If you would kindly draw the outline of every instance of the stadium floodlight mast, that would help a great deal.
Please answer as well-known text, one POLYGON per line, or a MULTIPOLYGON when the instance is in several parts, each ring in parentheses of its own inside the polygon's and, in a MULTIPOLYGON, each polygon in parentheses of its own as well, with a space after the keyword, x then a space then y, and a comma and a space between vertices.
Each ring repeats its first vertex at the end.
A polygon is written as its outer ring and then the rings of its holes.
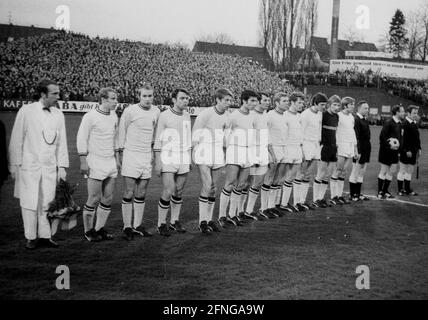
POLYGON ((333 3, 332 27, 331 36, 330 55, 330 59, 337 59, 338 57, 338 40, 339 28, 340 6, 340 0, 334 0, 333 3))

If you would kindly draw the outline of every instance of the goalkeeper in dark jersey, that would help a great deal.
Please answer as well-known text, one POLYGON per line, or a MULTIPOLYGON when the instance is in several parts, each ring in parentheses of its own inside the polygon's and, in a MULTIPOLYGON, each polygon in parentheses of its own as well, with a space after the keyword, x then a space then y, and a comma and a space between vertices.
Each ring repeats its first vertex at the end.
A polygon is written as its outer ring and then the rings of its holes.
POLYGON ((397 105, 392 107, 392 118, 386 121, 381 132, 380 137, 379 161, 381 165, 380 172, 378 178, 378 199, 389 199, 394 197, 389 191, 389 186, 392 180, 393 176, 397 171, 399 159, 399 152, 402 141, 402 126, 401 122, 405 119, 405 108, 397 105))

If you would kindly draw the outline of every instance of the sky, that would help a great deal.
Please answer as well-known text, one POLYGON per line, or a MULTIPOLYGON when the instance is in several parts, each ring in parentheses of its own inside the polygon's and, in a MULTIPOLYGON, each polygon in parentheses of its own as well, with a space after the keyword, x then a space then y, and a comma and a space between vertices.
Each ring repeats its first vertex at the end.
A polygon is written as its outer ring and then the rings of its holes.
MULTIPOLYGON (((61 5, 68 5, 70 14, 70 30, 83 33, 93 36, 111 37, 157 43, 174 42, 186 43, 191 49, 195 40, 200 36, 211 34, 226 33, 239 45, 256 46, 258 42, 258 20, 259 0, 100 0, 0 0, 0 23, 8 23, 10 16, 12 21, 15 25, 34 25, 40 27, 55 27, 58 15, 55 10, 61 5)), ((359 16, 356 12, 357 8, 362 5, 368 8, 370 27, 359 31, 364 41, 378 43, 381 36, 386 33, 390 21, 397 7, 406 12, 416 10, 421 2, 426 0, 342 0, 340 13, 339 38, 343 38, 344 34, 348 33, 350 28, 356 30, 356 22, 359 16)), ((332 0, 319 0, 319 23, 316 36, 330 38, 331 30, 332 0)))

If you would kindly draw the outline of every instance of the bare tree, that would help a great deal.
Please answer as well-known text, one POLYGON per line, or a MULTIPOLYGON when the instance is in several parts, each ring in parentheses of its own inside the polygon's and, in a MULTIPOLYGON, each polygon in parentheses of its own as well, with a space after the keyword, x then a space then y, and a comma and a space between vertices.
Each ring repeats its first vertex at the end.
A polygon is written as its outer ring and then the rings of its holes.
POLYGON ((379 38, 377 47, 380 52, 386 52, 384 53, 390 52, 389 43, 389 33, 386 29, 384 32, 379 38))
POLYGON ((308 58, 309 67, 311 66, 312 58, 312 38, 317 28, 318 24, 318 0, 304 0, 302 4, 301 15, 303 19, 304 29, 304 49, 305 47, 304 59, 308 58))
POLYGON ((260 28, 260 33, 259 44, 267 49, 278 67, 282 58, 282 68, 284 69, 288 61, 288 68, 292 70, 294 65, 293 48, 298 47, 303 41, 305 48, 308 41, 309 43, 316 28, 318 17, 318 0, 260 0, 259 24, 260 28))
POLYGON ((281 15, 280 7, 283 0, 275 0, 275 8, 273 22, 273 28, 276 30, 275 35, 275 46, 274 51, 275 59, 275 63, 277 67, 280 65, 281 53, 282 44, 283 40, 283 30, 282 32, 283 23, 281 15))
POLYGON ((288 28, 290 17, 291 12, 290 8, 291 0, 279 0, 278 9, 278 17, 277 15, 279 30, 278 40, 279 38, 278 44, 281 48, 282 54, 282 67, 285 71, 286 63, 286 57, 288 49, 288 42, 289 44, 288 35, 288 28))
POLYGON ((293 51, 292 49, 295 42, 294 35, 295 37, 295 30, 298 25, 296 22, 298 22, 300 5, 301 0, 290 0, 290 25, 289 40, 289 44, 288 49, 289 53, 288 57, 289 61, 289 67, 291 71, 293 68, 293 51))
POLYGON ((419 54, 423 62, 424 61, 425 61, 427 56, 428 50, 428 1, 424 0, 422 5, 418 8, 419 15, 419 23, 422 29, 421 41, 421 45, 419 50, 419 54))
POLYGON ((277 20, 278 18, 276 12, 277 12, 278 0, 269 0, 269 5, 271 9, 271 17, 270 21, 269 21, 271 25, 270 28, 271 31, 268 43, 268 50, 273 60, 276 61, 278 57, 275 57, 276 50, 278 39, 278 34, 279 34, 277 26, 277 20))
POLYGON ((420 28, 420 16, 418 12, 416 11, 412 11, 408 13, 408 18, 406 22, 406 26, 408 33, 409 41, 408 46, 408 50, 409 58, 411 59, 415 59, 417 55, 421 48, 422 44, 420 28))
POLYGON ((219 34, 202 35, 198 36, 196 40, 199 41, 216 43, 232 45, 236 44, 235 43, 235 42, 231 36, 225 33, 217 33, 219 34))
POLYGON ((343 33, 343 38, 351 43, 360 42, 364 42, 364 36, 354 28, 352 26, 348 26, 347 30, 343 33))
POLYGON ((260 38, 259 42, 262 47, 267 49, 270 41, 272 30, 272 19, 273 13, 272 0, 261 0, 260 3, 259 17, 260 33, 260 38))

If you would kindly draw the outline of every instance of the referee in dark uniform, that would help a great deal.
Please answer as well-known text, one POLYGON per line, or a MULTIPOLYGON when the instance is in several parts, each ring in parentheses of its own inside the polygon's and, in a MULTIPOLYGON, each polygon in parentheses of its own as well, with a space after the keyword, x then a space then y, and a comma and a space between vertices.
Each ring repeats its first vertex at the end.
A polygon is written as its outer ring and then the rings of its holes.
POLYGON ((413 106, 409 106, 407 109, 407 116, 402 125, 403 131, 402 144, 402 148, 400 148, 400 169, 397 177, 398 189, 398 193, 400 196, 405 195, 417 195, 417 193, 412 190, 410 185, 412 176, 417 160, 421 153, 421 145, 420 136, 417 124, 419 107, 413 106))
POLYGON ((353 160, 353 168, 349 179, 350 187, 350 194, 351 200, 355 202, 361 200, 369 201, 369 198, 363 195, 361 191, 365 173, 369 162, 370 162, 371 150, 371 143, 370 141, 371 137, 370 126, 367 118, 369 111, 369 104, 365 101, 359 101, 357 104, 357 112, 355 116, 354 129, 356 134, 358 153, 358 158, 353 160))
POLYGON ((389 191, 389 186, 395 173, 396 173, 399 160, 399 148, 395 150, 391 147, 390 141, 394 138, 398 140, 401 148, 402 142, 402 126, 401 122, 405 119, 405 110, 403 106, 392 106, 392 118, 386 121, 382 129, 380 136, 379 163, 380 161, 381 167, 378 177, 378 199, 387 199, 394 198, 389 191))

